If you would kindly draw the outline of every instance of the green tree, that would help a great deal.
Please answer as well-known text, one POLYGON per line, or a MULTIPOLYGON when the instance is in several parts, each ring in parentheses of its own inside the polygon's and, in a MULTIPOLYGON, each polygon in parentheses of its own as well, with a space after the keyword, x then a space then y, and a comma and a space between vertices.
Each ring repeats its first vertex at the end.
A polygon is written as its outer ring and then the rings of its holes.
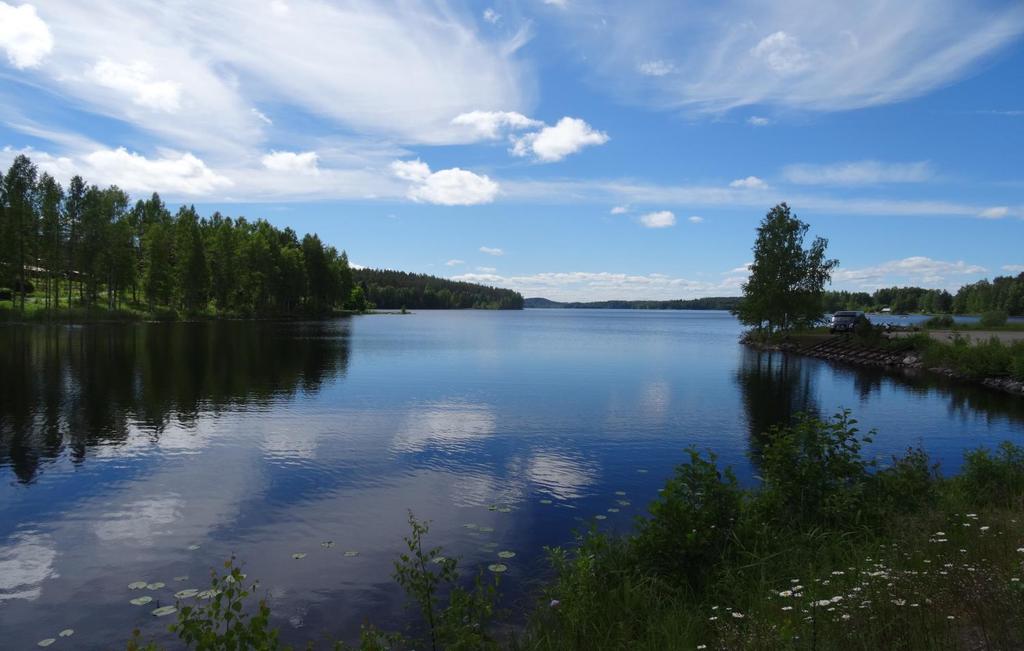
POLYGON ((209 274, 205 249, 198 216, 193 207, 182 207, 177 214, 175 226, 176 231, 175 250, 175 276, 180 304, 189 313, 205 309, 208 300, 209 274))
POLYGON ((66 237, 64 261, 65 265, 65 274, 68 279, 68 305, 71 306, 75 279, 78 279, 81 293, 81 279, 80 246, 82 218, 85 204, 85 197, 87 189, 84 181, 81 177, 76 175, 70 181, 64 201, 64 214, 66 237))
POLYGON ((59 305, 59 275, 63 268, 63 217, 62 213, 63 191, 59 183, 48 174, 44 173, 40 179, 38 187, 41 220, 40 229, 40 261, 46 272, 46 288, 45 299, 47 307, 55 307, 59 305))
POLYGON ((838 261, 824 257, 828 240, 817 236, 808 249, 804 249, 804 239, 809 226, 792 215, 787 204, 781 203, 770 210, 758 228, 756 241, 753 248, 754 258, 749 279, 743 286, 744 297, 736 313, 742 323, 773 333, 810 324, 820 318, 823 312, 824 285, 830 280, 831 273, 838 261))
POLYGON ((174 286, 173 279, 174 268, 172 252, 173 240, 170 230, 170 226, 157 221, 148 228, 143 245, 146 260, 144 276, 144 292, 151 312, 159 305, 166 305, 170 303, 174 286))
POLYGON ((34 253, 38 224, 38 214, 35 194, 37 174, 36 166, 25 155, 20 155, 15 158, 0 185, 0 203, 4 208, 3 233, 3 260, 8 270, 8 276, 16 277, 16 287, 20 294, 20 306, 23 311, 29 282, 27 276, 28 266, 35 266, 34 253))

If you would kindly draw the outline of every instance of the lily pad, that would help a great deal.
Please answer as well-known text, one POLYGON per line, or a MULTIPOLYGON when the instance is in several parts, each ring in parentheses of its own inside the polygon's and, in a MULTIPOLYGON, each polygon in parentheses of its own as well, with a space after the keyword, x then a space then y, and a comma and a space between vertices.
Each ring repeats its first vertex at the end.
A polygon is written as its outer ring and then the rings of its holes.
POLYGON ((508 568, 507 565, 500 563, 496 563, 488 565, 488 570, 495 573, 501 573, 506 572, 508 568))
POLYGON ((37 646, 42 647, 47 647, 53 644, 57 640, 54 638, 49 638, 41 640, 37 644, 37 646))
POLYGON ((139 606, 145 605, 153 601, 153 598, 147 595, 130 600, 130 604, 134 605, 139 606))
POLYGON ((507 506, 502 506, 497 509, 498 512, 503 513, 508 513, 512 512, 512 508, 507 506))
POLYGON ((467 523, 463 525, 463 528, 470 529, 470 530, 477 529, 478 527, 479 526, 473 523, 467 523))
POLYGON ((479 531, 483 533, 492 533, 496 530, 492 527, 486 526, 481 526, 480 528, 479 526, 479 531))
POLYGON ((334 548, 335 544, 332 540, 327 540, 320 543, 320 546, 325 549, 329 549, 334 548))
POLYGON ((193 551, 200 549, 201 546, 198 544, 192 544, 188 546, 188 550, 193 551))
POLYGON ((72 629, 68 628, 61 631, 58 635, 58 637, 65 638, 70 637, 75 634, 73 633, 76 632, 72 629))
POLYGON ((617 502, 620 506, 630 506, 631 504, 632 503, 627 500, 621 500, 623 499, 617 500, 617 502))
POLYGON ((343 555, 346 557, 355 557, 359 555, 359 552, 354 550, 346 550, 343 555))
POLYGON ((542 504, 549 505, 553 503, 553 501, 549 499, 542 499, 538 501, 542 504))
POLYGON ((596 520, 606 520, 608 516, 601 514, 598 515, 594 516, 596 520))
POLYGON ((445 563, 448 559, 446 557, 442 556, 438 556, 434 558, 430 561, 436 564, 441 564, 445 563))
POLYGON ((209 589, 200 592, 195 596, 199 599, 203 599, 203 600, 212 598, 221 592, 218 590, 213 589, 209 589))
POLYGON ((610 513, 616 513, 620 512, 620 509, 619 508, 611 507, 613 508, 609 508, 606 510, 610 513))
POLYGON ((165 587, 165 583, 161 582, 154 582, 146 585, 145 588, 148 590, 158 590, 165 587))
POLYGON ((624 491, 619 490, 621 491, 615 491, 615 493, 614 494, 618 496, 625 496, 627 493, 624 491))
POLYGON ((152 614, 157 617, 162 617, 168 615, 173 614, 177 612, 177 608, 174 606, 164 606, 153 610, 152 614))
POLYGON ((291 557, 296 560, 300 560, 306 557, 306 553, 292 553, 291 557))
POLYGON ((498 552, 497 557, 504 559, 510 559, 515 557, 516 553, 512 551, 505 550, 498 552))
POLYGON ((488 510, 491 511, 496 511, 498 510, 498 506, 494 504, 492 504, 488 506, 488 510))
POLYGON ((177 599, 186 599, 194 597, 199 593, 199 589, 186 589, 175 593, 174 596, 177 599))
POLYGON ((146 588, 148 582, 144 581, 136 581, 128 584, 128 589, 133 590, 138 590, 146 588))
POLYGON ((186 575, 182 575, 184 576, 177 576, 172 579, 176 582, 182 582, 188 580, 189 577, 186 575))

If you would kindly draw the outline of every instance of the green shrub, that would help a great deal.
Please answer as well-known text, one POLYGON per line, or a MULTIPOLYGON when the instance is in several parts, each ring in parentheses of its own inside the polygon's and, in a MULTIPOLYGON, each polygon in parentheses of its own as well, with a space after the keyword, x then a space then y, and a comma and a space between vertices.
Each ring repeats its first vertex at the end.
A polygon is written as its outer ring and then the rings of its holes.
POLYGON ((688 451, 690 461, 678 466, 673 477, 668 480, 658 499, 649 506, 650 518, 638 520, 634 544, 641 564, 655 575, 683 579, 694 587, 702 585, 710 572, 727 552, 733 529, 740 514, 742 493, 731 469, 718 470, 715 455, 709 454, 707 460, 691 447, 688 451))
POLYGON ((945 329, 953 327, 955 325, 955 321, 951 315, 938 315, 930 318, 922 324, 925 329, 945 329))
POLYGON ((873 463, 863 459, 860 453, 863 443, 871 443, 873 432, 861 437, 849 410, 843 410, 830 419, 822 420, 806 415, 800 415, 792 426, 774 426, 768 433, 761 460, 764 488, 757 502, 769 521, 811 527, 838 527, 856 524, 861 519, 867 482, 873 463))
POLYGON ((1002 443, 994 454, 983 447, 967 453, 961 473, 957 480, 964 494, 977 506, 1021 507, 1021 498, 1024 494, 1024 449, 1007 441, 1002 443))
POLYGON ((917 511, 934 504, 938 497, 937 466, 930 464, 928 455, 920 447, 908 449, 903 457, 894 457, 891 465, 876 472, 872 477, 871 502, 876 517, 880 519, 893 513, 917 511))
POLYGON ((982 313, 979 322, 982 327, 997 327, 1005 325, 1008 320, 1008 313, 1004 310, 993 310, 982 313))

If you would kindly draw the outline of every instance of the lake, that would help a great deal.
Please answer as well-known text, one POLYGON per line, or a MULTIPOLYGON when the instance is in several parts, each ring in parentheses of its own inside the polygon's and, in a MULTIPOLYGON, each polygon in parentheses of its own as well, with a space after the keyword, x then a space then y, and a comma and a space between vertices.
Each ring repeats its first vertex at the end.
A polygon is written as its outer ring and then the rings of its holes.
POLYGON ((499 549, 517 552, 501 582, 508 607, 521 610, 546 574, 542 546, 571 543, 574 530, 590 524, 624 532, 691 446, 715 451, 746 485, 756 485, 756 460, 763 430, 801 410, 827 415, 845 407, 878 436, 867 452, 882 459, 921 444, 948 474, 957 471, 964 450, 1007 440, 1024 445, 1024 400, 944 379, 915 377, 748 350, 736 343, 742 328, 727 312, 529 310, 517 312, 462 311, 368 316, 314 323, 244 322, 0 327, 0 629, 4 648, 27 648, 67 627, 75 629, 74 643, 59 641, 54 648, 120 648, 135 627, 160 640, 170 619, 149 614, 180 589, 208 587, 208 571, 234 553, 267 593, 284 640, 298 643, 325 633, 352 638, 364 617, 388 626, 403 621, 403 597, 391 580, 392 564, 407 533, 407 509, 432 522, 428 541, 461 558, 467 574, 495 560, 499 549), (128 590, 135 581, 166 584, 151 590, 128 590), (155 599, 143 607, 128 603, 143 594, 155 599))

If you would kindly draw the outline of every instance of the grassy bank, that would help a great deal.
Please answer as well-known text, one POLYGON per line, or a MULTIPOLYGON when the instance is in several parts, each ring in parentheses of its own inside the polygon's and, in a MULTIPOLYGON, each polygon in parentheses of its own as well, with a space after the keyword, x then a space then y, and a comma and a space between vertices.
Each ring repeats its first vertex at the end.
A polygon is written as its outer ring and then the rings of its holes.
MULTIPOLYGON (((459 579, 456 562, 425 546, 426 527, 412 519, 407 552, 396 563, 395 577, 409 595, 416 618, 406 635, 364 628, 360 649, 923 649, 1021 648, 1024 633, 1024 449, 1006 443, 998 449, 968 452, 960 475, 945 478, 920 449, 883 462, 865 457, 861 448, 872 436, 861 433, 847 412, 824 421, 808 417, 766 433, 757 460, 761 483, 757 489, 741 489, 729 469, 719 467, 713 455, 692 450, 629 535, 615 537, 593 529, 580 535, 576 548, 549 550, 553 572, 525 626, 508 635, 495 619, 493 581, 480 575, 471 586, 459 579)), ((175 634, 195 649, 279 648, 266 602, 251 603, 258 588, 242 588, 246 577, 230 562, 225 573, 214 575, 211 600, 180 599, 175 634)), ((129 648, 140 648, 142 638, 136 634, 129 648)))
POLYGON ((117 308, 109 308, 105 304, 65 306, 46 308, 42 302, 31 301, 26 303, 25 310, 0 303, 0 323, 96 323, 158 321, 194 321, 228 319, 270 319, 281 318, 292 319, 315 318, 328 318, 361 313, 347 310, 333 310, 329 313, 304 315, 298 314, 276 317, 272 315, 253 315, 242 313, 219 311, 212 308, 187 313, 168 308, 159 308, 151 310, 143 303, 127 303, 117 308))

